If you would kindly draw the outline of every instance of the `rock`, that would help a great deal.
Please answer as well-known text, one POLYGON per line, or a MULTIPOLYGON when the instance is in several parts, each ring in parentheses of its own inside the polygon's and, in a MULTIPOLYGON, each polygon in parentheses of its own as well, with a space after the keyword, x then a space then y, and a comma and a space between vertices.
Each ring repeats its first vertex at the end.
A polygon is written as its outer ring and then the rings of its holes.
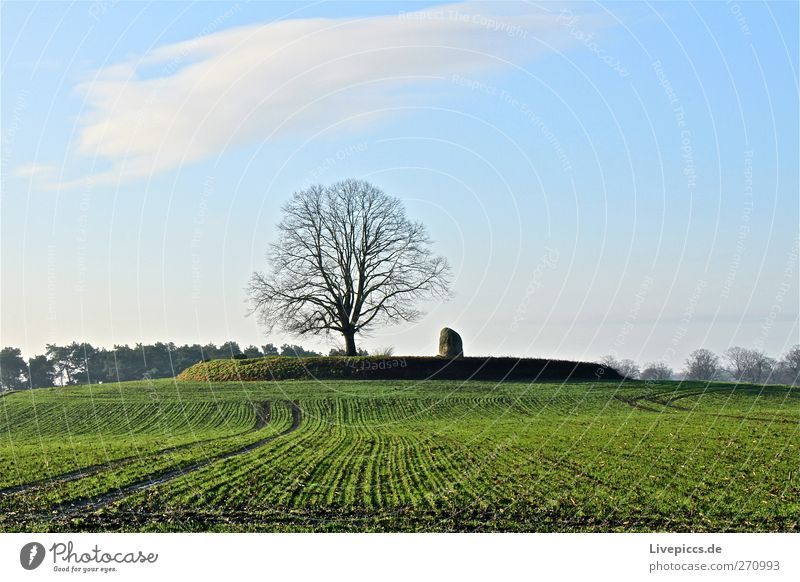
POLYGON ((440 331, 439 346, 439 357, 452 358, 463 357, 463 350, 462 339, 460 335, 452 329, 445 327, 440 331))

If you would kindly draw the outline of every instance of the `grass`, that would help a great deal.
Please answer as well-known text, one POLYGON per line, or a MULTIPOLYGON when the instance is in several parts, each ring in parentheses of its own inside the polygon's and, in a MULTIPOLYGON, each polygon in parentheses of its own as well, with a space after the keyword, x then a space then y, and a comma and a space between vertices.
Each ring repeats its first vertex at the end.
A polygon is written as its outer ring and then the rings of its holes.
POLYGON ((0 531, 797 531, 800 512, 799 462, 800 390, 791 387, 688 383, 645 384, 637 382, 551 383, 455 381, 358 381, 202 382, 161 380, 17 392, 0 398, 0 531), (135 486, 165 473, 171 477, 152 487, 135 486), (301 409, 300 425, 291 433, 294 401, 301 409), (230 454, 267 437, 277 437, 235 456, 230 454))

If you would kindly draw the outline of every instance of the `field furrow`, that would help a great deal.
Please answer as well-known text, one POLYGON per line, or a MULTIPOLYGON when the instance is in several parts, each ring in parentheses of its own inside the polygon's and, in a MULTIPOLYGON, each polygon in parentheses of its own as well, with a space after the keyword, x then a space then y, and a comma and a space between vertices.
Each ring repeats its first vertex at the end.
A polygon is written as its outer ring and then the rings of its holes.
POLYGON ((27 391, 0 398, 0 528, 56 531, 94 529, 171 531, 557 531, 797 531, 800 512, 800 484, 797 480, 800 451, 800 396, 796 388, 674 383, 653 386, 634 382, 545 384, 437 381, 363 381, 219 383, 151 382, 27 391))

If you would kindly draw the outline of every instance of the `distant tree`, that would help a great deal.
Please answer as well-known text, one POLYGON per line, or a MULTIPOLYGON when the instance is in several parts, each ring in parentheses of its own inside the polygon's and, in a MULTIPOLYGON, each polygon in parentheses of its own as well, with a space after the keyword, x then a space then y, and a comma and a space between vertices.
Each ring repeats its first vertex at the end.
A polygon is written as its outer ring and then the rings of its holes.
POLYGON ((46 354, 48 362, 52 368, 53 381, 61 385, 136 380, 146 377, 155 378, 170 377, 199 360, 195 359, 182 368, 176 364, 177 350, 176 345, 159 342, 155 344, 144 344, 138 343, 133 347, 126 345, 116 345, 110 350, 103 348, 95 348, 89 343, 73 342, 65 347, 48 343, 46 354))
POLYGON ((265 356, 275 356, 279 355, 279 349, 271 343, 269 343, 262 347, 263 352, 265 356))
MULTIPOLYGON (((64 346, 48 343, 46 354, 33 357, 27 363, 22 359, 20 349, 6 348, 0 351, 0 386, 4 389, 22 389, 62 385, 139 380, 145 378, 160 378, 171 377, 202 360, 203 356, 210 359, 237 357, 260 358, 265 354, 277 356, 281 351, 272 344, 263 345, 264 353, 256 346, 250 345, 242 352, 236 342, 230 341, 217 348, 213 343, 202 346, 198 344, 178 346, 173 343, 158 342, 154 344, 114 345, 113 349, 95 348, 90 344, 77 342, 64 346)), ((321 356, 318 352, 306 349, 299 345, 283 344, 282 350, 283 355, 294 357, 321 356)), ((359 349, 357 355, 369 355, 365 349, 359 349)))
POLYGON ((84 342, 74 342, 69 346, 71 350, 70 355, 72 360, 73 372, 73 382, 76 384, 82 384, 93 383, 97 381, 90 366, 92 361, 98 362, 97 351, 91 344, 84 342))
POLYGON ((239 346, 237 342, 233 341, 227 341, 220 346, 219 351, 224 353, 223 357, 229 358, 234 356, 241 355, 242 351, 239 346))
POLYGON ((69 360, 66 348, 55 344, 46 344, 46 357, 53 367, 53 377, 55 382, 63 386, 66 378, 66 384, 70 384, 70 371, 68 367, 69 360))
POLYGON ((8 347, 0 349, 0 387, 5 390, 20 389, 27 386, 28 381, 27 376, 28 368, 22 356, 20 348, 8 347))
POLYGON ((48 359, 52 364, 54 369, 54 378, 61 386, 79 383, 85 377, 85 360, 83 356, 82 344, 73 342, 66 346, 59 346, 55 344, 46 344, 46 355, 48 359))
POLYGON ((663 362, 654 362, 646 364, 645 368, 640 375, 641 380, 662 381, 669 380, 673 377, 673 369, 663 362))
POLYGON ((634 361, 630 359, 622 359, 619 363, 618 371, 625 377, 631 379, 637 379, 640 374, 640 370, 638 364, 634 361))
POLYGON ((114 355, 113 351, 108 350, 104 348, 95 348, 86 351, 86 365, 88 373, 88 379, 93 383, 114 381, 116 378, 114 355))
POLYGON ((343 335, 347 356, 357 355, 355 335, 377 324, 416 320, 421 315, 415 304, 424 298, 449 295, 449 268, 446 260, 430 251, 431 241, 424 226, 407 218, 402 202, 364 181, 346 180, 328 187, 314 186, 295 194, 283 208, 284 217, 277 226, 278 240, 270 248, 268 256, 271 266, 271 274, 253 273, 248 290, 253 310, 268 329, 279 326, 291 333, 300 335, 336 332, 343 335))
POLYGON ((244 355, 248 358, 259 358, 263 356, 262 352, 260 351, 258 347, 253 345, 250 345, 244 349, 244 355))
POLYGON ((321 353, 310 350, 305 350, 301 345, 295 345, 286 344, 282 345, 280 355, 286 357, 314 357, 321 356, 321 353))
POLYGON ((173 355, 175 363, 175 370, 176 374, 195 364, 203 359, 202 348, 199 344, 195 344, 191 345, 177 346, 173 355))
POLYGON ((176 372, 174 368, 173 353, 176 347, 171 343, 156 342, 155 344, 147 345, 142 345, 142 351, 146 359, 145 366, 148 371, 149 378, 162 378, 174 376, 176 372))
MULTIPOLYGON (((347 355, 346 350, 340 346, 336 346, 338 347, 331 348, 327 356, 339 356, 339 357, 347 355)), ((369 352, 365 349, 361 348, 357 348, 357 356, 368 356, 369 352)))
POLYGON ((685 374, 685 378, 689 380, 702 380, 707 381, 715 379, 721 371, 719 357, 708 349, 698 349, 691 352, 685 363, 686 367, 685 374))
POLYGON ((113 350, 110 350, 108 356, 108 363, 109 369, 108 376, 110 381, 118 381, 139 380, 143 378, 146 368, 146 352, 142 343, 132 347, 125 345, 114 345, 113 350))
POLYGON ((778 364, 778 372, 780 376, 780 382, 792 385, 797 384, 800 380, 800 344, 796 344, 790 348, 788 352, 781 358, 778 364))
POLYGON ((210 342, 202 347, 203 358, 207 360, 225 358, 226 354, 222 353, 215 344, 210 342))
POLYGON ((600 363, 617 371, 623 376, 627 378, 634 379, 638 378, 640 371, 638 365, 632 359, 625 359, 619 360, 612 355, 606 355, 601 359, 600 363))
POLYGON ((737 346, 733 346, 724 351, 723 356, 727 363, 726 369, 733 377, 736 381, 743 381, 754 363, 754 350, 752 350, 737 346))
POLYGON ((45 355, 38 355, 29 359, 28 364, 29 371, 28 373, 30 386, 34 388, 48 387, 53 386, 53 367, 45 355))
POLYGON ((615 370, 619 371, 618 369, 620 364, 618 360, 614 356, 609 354, 604 356, 600 359, 600 363, 606 366, 615 370))
POLYGON ((776 366, 775 360, 766 355, 763 351, 735 346, 728 349, 724 352, 724 357, 728 364, 727 371, 732 375, 735 380, 756 383, 760 383, 766 381, 772 374, 776 366))
POLYGON ((65 374, 67 378, 67 384, 84 384, 96 381, 93 376, 90 364, 93 361, 97 362, 97 350, 89 343, 73 341, 71 344, 58 348, 59 359, 58 362, 62 369, 62 382, 65 374))
POLYGON ((785 363, 787 370, 796 375, 800 375, 800 344, 796 344, 783 356, 782 361, 785 363))
POLYGON ((747 381, 758 384, 767 382, 771 376, 777 364, 776 360, 768 356, 762 350, 752 350, 752 363, 745 377, 747 381))

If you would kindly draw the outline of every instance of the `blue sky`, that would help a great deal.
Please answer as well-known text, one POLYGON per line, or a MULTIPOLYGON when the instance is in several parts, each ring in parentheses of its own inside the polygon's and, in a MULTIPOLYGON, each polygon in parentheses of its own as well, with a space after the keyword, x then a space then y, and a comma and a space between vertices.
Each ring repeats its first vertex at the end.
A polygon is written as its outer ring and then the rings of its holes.
MULTIPOLYGON (((665 360, 678 368, 689 351, 702 346, 720 352, 731 345, 756 346, 776 356, 798 340, 798 7, 796 3, 298 3, 2 3, 2 343, 22 347, 27 356, 43 352, 45 344, 81 339, 103 346, 141 341, 279 343, 294 338, 265 334, 246 313, 244 288, 252 270, 261 270, 280 207, 296 189, 349 177, 362 177, 404 200, 411 215, 424 221, 455 272, 453 300, 428 304, 422 321, 378 330, 360 341, 366 348, 391 345, 402 354, 435 352, 438 329, 448 324, 463 335, 467 353, 593 359, 609 353, 642 361, 665 360)), ((329 339, 299 342, 327 349, 329 339)))

